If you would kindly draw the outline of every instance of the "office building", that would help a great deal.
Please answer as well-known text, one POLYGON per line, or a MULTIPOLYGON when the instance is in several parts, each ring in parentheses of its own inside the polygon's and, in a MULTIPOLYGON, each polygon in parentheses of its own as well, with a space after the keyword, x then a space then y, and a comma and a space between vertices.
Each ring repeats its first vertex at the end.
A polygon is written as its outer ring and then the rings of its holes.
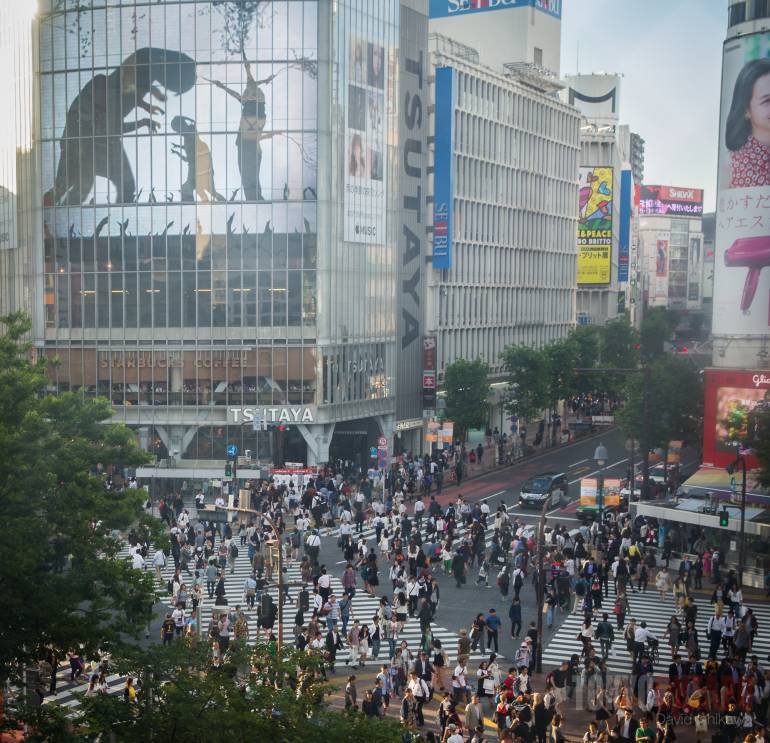
POLYGON ((13 153, 3 152, 3 167, 13 160, 17 177, 1 184, 18 198, 15 248, 5 252, 1 239, 3 302, 30 311, 34 322, 33 341, 40 353, 61 362, 50 370, 52 391, 73 391, 110 398, 117 419, 134 429, 142 446, 176 462, 180 477, 198 461, 223 460, 228 443, 265 464, 290 461, 314 464, 337 456, 369 463, 369 450, 384 436, 392 453, 394 432, 421 425, 422 278, 425 251, 427 117, 415 119, 410 106, 427 106, 427 0, 222 2, 169 0, 144 4, 126 0, 89 5, 42 0, 33 31, 26 25, 27 60, 35 59, 35 76, 19 67, 14 102, 26 116, 13 153))
MULTIPOLYGON (((492 68, 484 64, 486 52, 433 31, 435 22, 432 16, 430 44, 432 57, 431 100, 435 105, 429 126, 434 135, 431 188, 433 236, 426 283, 426 335, 435 338, 437 379, 440 385, 446 366, 459 358, 482 358, 490 365, 493 379, 500 380, 505 373, 499 354, 510 344, 541 346, 566 335, 574 325, 575 269, 575 238, 580 119, 576 111, 553 95, 560 85, 553 75, 543 75, 534 69, 492 68)), ((477 14, 506 25, 509 13, 518 18, 522 8, 477 14)), ((491 418, 499 425, 501 410, 499 394, 491 418)), ((466 22, 450 18, 462 32, 466 22)), ((539 10, 528 8, 539 19, 539 10)))

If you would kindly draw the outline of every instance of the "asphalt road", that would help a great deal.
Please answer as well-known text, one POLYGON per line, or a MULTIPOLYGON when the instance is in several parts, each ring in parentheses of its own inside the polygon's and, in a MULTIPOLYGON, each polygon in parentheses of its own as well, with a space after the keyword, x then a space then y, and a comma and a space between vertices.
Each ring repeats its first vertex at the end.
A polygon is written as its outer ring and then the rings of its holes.
MULTIPOLYGON (((579 483, 582 478, 594 475, 599 471, 593 457, 597 445, 602 442, 608 450, 608 462, 604 469, 605 476, 625 477, 630 455, 625 448, 625 439, 618 429, 609 429, 605 433, 582 440, 568 446, 544 450, 523 462, 475 477, 457 486, 446 488, 439 499, 442 505, 455 501, 460 493, 471 503, 484 500, 488 501, 493 512, 501 502, 508 506, 512 517, 526 524, 537 524, 541 513, 535 508, 523 508, 517 503, 521 485, 532 476, 549 471, 567 472, 570 503, 547 512, 548 525, 564 524, 573 529, 579 524, 575 511, 579 497, 579 483)), ((456 588, 454 580, 441 574, 439 578, 441 597, 435 623, 457 633, 462 628, 468 629, 477 612, 486 612, 493 606, 504 622, 500 634, 500 652, 507 658, 512 658, 521 641, 511 640, 508 613, 512 591, 507 598, 502 597, 496 586, 496 571, 490 577, 490 588, 475 585, 476 568, 461 589, 456 588)), ((320 561, 333 568, 333 572, 340 576, 342 572, 341 555, 333 538, 327 537, 322 540, 320 561)), ((530 621, 536 620, 536 599, 533 587, 528 581, 521 591, 523 635, 530 621)), ((382 564, 379 595, 388 595, 389 583, 382 564)), ((564 615, 557 616, 555 628, 564 615)))

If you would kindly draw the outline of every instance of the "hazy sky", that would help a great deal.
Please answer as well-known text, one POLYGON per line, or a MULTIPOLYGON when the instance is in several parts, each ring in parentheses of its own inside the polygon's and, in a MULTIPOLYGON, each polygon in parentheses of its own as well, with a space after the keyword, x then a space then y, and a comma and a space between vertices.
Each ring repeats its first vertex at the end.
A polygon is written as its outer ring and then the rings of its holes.
POLYGON ((645 139, 645 182, 705 189, 705 211, 712 211, 715 201, 722 44, 726 36, 727 0, 567 0, 563 3, 561 74, 602 72, 622 74, 620 97, 620 120, 645 139), (577 64, 579 44, 579 70, 577 64))

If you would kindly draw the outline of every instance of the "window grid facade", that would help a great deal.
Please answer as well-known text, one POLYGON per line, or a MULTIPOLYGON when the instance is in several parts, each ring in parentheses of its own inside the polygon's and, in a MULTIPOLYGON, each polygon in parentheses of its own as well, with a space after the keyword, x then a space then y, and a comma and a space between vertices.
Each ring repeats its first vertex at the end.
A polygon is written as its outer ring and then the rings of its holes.
POLYGON ((509 344, 540 346, 567 334, 574 323, 576 264, 577 167, 580 153, 579 116, 573 109, 482 67, 474 66, 451 56, 434 54, 434 66, 451 66, 457 69, 454 157, 455 162, 453 256, 451 269, 433 272, 429 320, 438 338, 438 374, 455 359, 481 357, 489 363, 495 376, 504 373, 499 354, 509 344))

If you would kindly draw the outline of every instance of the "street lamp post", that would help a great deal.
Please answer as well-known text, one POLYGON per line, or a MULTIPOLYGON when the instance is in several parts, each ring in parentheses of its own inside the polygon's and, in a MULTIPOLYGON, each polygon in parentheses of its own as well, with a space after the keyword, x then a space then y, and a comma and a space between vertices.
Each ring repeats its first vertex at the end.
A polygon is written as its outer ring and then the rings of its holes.
POLYGON ((608 455, 606 447, 600 442, 596 448, 594 454, 594 459, 599 468, 599 472, 597 478, 597 515, 600 520, 602 519, 602 513, 604 505, 603 500, 604 476, 603 469, 607 463, 608 455))
POLYGON ((741 515, 739 541, 738 585, 742 587, 745 558, 745 517, 746 501, 747 479, 747 472, 746 461, 743 455, 739 453, 731 464, 726 467, 727 471, 731 476, 739 467, 742 472, 741 499, 740 511, 741 515))
POLYGON ((277 648, 279 656, 281 652, 283 644, 283 614, 284 592, 283 563, 283 553, 281 536, 272 519, 264 513, 252 509, 228 507, 223 509, 229 511, 243 512, 253 514, 265 521, 273 532, 273 536, 277 546, 278 556, 278 627, 277 648))
POLYGON ((538 531, 537 554, 537 568, 538 572, 537 591, 537 636, 536 659, 536 670, 538 673, 542 672, 543 621, 544 591, 545 587, 544 566, 544 531, 546 519, 546 514, 551 502, 552 495, 550 493, 544 501, 541 512, 538 531))

